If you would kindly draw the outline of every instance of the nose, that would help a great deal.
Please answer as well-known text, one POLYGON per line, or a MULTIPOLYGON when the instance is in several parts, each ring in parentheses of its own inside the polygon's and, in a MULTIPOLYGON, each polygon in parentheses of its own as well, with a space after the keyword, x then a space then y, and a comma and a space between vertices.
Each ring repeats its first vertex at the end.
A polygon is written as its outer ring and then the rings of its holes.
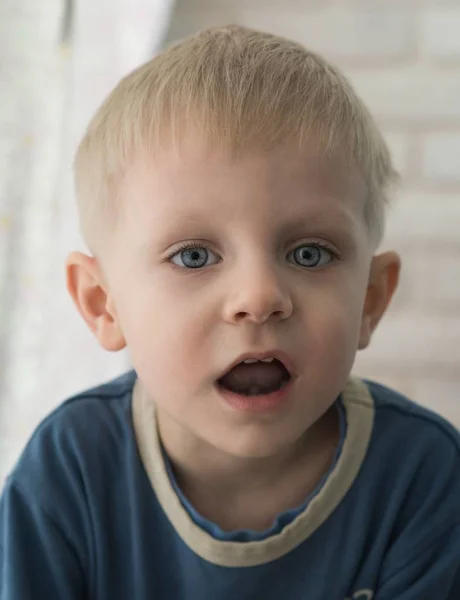
POLYGON ((281 281, 274 265, 263 265, 259 264, 250 269, 246 268, 240 276, 232 278, 232 290, 226 297, 224 305, 224 318, 228 323, 237 324, 243 322, 251 322, 255 324, 263 324, 269 321, 279 321, 289 318, 293 311, 293 305, 291 295, 281 281))

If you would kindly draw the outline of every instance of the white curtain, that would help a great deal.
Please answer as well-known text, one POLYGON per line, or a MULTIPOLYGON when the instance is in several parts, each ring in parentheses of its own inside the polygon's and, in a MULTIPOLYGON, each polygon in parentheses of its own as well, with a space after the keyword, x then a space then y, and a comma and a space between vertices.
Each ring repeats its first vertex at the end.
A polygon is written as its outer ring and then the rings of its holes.
POLYGON ((101 350, 74 308, 64 286, 64 260, 70 249, 85 249, 78 235, 71 174, 72 157, 88 119, 119 78, 157 51, 166 36, 174 0, 8 0, 0 0, 0 484, 35 426, 50 410, 69 395, 110 378, 130 368, 125 353, 109 354, 101 350))

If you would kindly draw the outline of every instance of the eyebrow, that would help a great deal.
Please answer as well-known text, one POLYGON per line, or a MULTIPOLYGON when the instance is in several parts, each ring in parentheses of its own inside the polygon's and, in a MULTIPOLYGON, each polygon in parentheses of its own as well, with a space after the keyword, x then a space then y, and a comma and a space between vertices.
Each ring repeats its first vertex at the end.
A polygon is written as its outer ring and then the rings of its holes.
POLYGON ((324 210, 312 212, 306 211, 300 211, 291 215, 281 227, 281 235, 295 235, 297 231, 300 234, 305 232, 306 228, 310 229, 318 229, 325 234, 329 232, 348 237, 352 235, 356 228, 357 220, 352 217, 348 211, 340 209, 324 210))
POLYGON ((196 213, 188 215, 183 215, 171 219, 169 226, 156 237, 150 237, 140 240, 139 247, 139 253, 149 256, 154 252, 164 252, 169 246, 191 239, 205 239, 211 235, 212 231, 212 227, 211 223, 206 223, 205 219, 196 213))
MULTIPOLYGON (((349 247, 355 247, 354 236, 356 229, 357 221, 348 211, 339 207, 331 209, 310 210, 306 207, 302 210, 293 210, 291 215, 284 219, 281 227, 276 229, 276 237, 281 239, 314 236, 333 236, 341 243, 349 247)), ((216 236, 215 214, 208 220, 204 214, 194 211, 187 214, 176 215, 171 218, 171 222, 165 231, 156 239, 151 238, 141 241, 139 251, 143 254, 150 255, 155 251, 165 251, 168 246, 190 239, 208 239, 216 236)), ((218 227, 222 228, 222 222, 218 227)))

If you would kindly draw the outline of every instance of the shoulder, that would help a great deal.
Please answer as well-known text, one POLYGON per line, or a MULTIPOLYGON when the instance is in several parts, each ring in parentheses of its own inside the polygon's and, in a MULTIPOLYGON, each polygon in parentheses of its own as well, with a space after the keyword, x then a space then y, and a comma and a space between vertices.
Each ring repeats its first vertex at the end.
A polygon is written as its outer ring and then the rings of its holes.
MULTIPOLYGON (((381 570, 384 587, 381 591, 385 598, 399 596, 398 586, 408 587, 414 577, 420 583, 435 575, 435 564, 444 569, 443 576, 448 583, 453 571, 458 572, 460 552, 460 434, 453 425, 437 414, 389 388, 370 381, 365 381, 369 394, 369 404, 373 409, 373 427, 366 458, 363 463, 355 496, 355 500, 362 510, 364 504, 369 507, 373 522, 373 534, 382 539, 386 548, 385 559, 381 570)), ((435 597, 429 593, 426 597, 435 597)))
POLYGON ((374 412, 374 426, 376 435, 386 435, 405 444, 412 445, 416 440, 418 448, 422 446, 428 448, 434 443, 439 450, 443 450, 460 459, 460 433, 453 425, 434 411, 424 407, 400 393, 376 382, 364 380, 373 402, 374 412))
POLYGON ((33 451, 48 446, 63 450, 70 444, 75 452, 80 436, 86 443, 96 436, 100 442, 105 441, 110 433, 117 435, 117 428, 125 426, 129 415, 132 391, 136 377, 132 371, 109 382, 74 395, 66 400, 48 415, 38 426, 32 435, 24 453, 20 459, 16 469, 20 467, 33 451))
POLYGON ((361 481, 374 490, 376 503, 385 503, 385 511, 397 511, 401 524, 417 516, 417 536, 426 532, 427 527, 434 531, 460 524, 460 436, 455 427, 433 411, 423 407, 395 391, 374 382, 365 381, 373 406, 374 417, 372 430, 366 458, 362 466, 361 481))
POLYGON ((61 502, 70 497, 85 487, 85 480, 90 480, 97 470, 113 468, 124 446, 132 438, 131 413, 131 397, 135 379, 135 372, 130 372, 109 382, 80 393, 66 400, 45 418, 37 427, 8 478, 12 482, 27 495, 32 496, 45 505, 51 497, 59 492, 61 502))

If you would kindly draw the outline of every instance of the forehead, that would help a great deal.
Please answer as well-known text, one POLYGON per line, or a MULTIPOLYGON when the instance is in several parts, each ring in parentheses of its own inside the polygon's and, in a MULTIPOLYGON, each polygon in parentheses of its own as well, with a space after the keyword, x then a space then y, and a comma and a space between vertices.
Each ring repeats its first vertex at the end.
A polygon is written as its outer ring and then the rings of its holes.
POLYGON ((236 156, 188 139, 178 149, 164 149, 151 154, 140 154, 125 174, 119 189, 123 206, 129 210, 125 216, 150 225, 181 220, 215 219, 229 223, 233 220, 254 218, 260 221, 276 216, 278 220, 294 215, 335 219, 362 219, 366 194, 365 183, 359 172, 345 157, 324 155, 314 147, 301 149, 289 145, 266 151, 246 151, 236 156))

